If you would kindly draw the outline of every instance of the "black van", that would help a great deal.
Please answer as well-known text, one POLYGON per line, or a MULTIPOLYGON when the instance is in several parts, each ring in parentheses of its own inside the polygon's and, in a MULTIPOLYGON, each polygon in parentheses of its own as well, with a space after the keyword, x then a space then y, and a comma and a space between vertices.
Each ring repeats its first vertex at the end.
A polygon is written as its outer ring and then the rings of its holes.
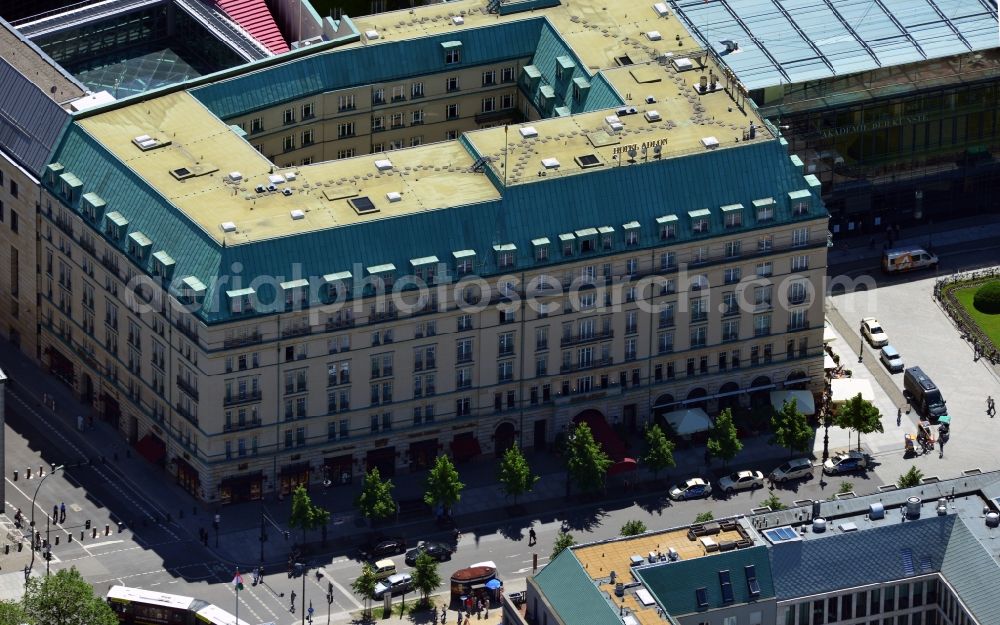
POLYGON ((905 370, 904 377, 904 393, 918 412, 934 421, 939 417, 947 413, 946 404, 940 391, 929 377, 918 367, 912 367, 905 370))

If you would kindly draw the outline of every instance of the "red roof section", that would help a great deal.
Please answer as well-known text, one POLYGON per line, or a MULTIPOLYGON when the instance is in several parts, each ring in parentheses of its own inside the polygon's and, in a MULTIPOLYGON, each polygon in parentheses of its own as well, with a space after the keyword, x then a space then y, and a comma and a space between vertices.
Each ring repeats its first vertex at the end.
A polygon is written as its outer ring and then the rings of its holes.
POLYGON ((216 4, 232 19, 272 53, 278 54, 287 52, 289 48, 264 0, 216 0, 216 4))

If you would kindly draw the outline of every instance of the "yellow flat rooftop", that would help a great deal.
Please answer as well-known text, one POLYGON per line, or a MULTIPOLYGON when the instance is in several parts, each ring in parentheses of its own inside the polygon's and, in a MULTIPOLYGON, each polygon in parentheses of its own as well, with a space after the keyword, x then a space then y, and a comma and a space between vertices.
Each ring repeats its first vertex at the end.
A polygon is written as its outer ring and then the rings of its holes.
MULTIPOLYGON (((378 30, 379 38, 349 45, 372 45, 544 16, 592 73, 600 72, 627 103, 620 108, 468 132, 467 137, 505 186, 536 181, 543 177, 584 173, 589 169, 639 164, 643 161, 730 147, 746 141, 746 131, 753 122, 757 141, 773 139, 753 109, 740 110, 734 99, 737 90, 687 34, 674 15, 660 16, 649 0, 621 0, 609 4, 595 0, 574 0, 555 7, 502 16, 486 12, 487 0, 463 0, 355 19, 359 31, 378 30), (699 94, 698 85, 703 76, 715 78, 716 91, 699 94)), ((186 91, 177 91, 77 120, 85 130, 218 242, 232 245, 496 199, 501 195, 484 173, 472 171, 477 158, 455 140, 287 169, 277 168, 186 91), (273 175, 285 178, 271 189, 273 175)))
POLYGON ((379 219, 500 198, 499 193, 482 173, 472 173, 473 157, 455 140, 420 147, 285 169, 274 169, 271 163, 186 92, 177 92, 79 121, 81 126, 217 241, 231 245, 353 224, 361 220, 379 219), (163 145, 144 151, 134 143, 135 137, 147 136, 163 145), (360 214, 350 201, 367 196, 372 208, 360 214), (272 172, 290 180, 259 193, 256 188, 270 186, 272 172), (196 174, 179 180, 174 172, 183 168, 196 174), (241 182, 229 182, 228 175, 236 171, 241 175, 241 182), (222 223, 235 224, 235 231, 223 232, 222 223))

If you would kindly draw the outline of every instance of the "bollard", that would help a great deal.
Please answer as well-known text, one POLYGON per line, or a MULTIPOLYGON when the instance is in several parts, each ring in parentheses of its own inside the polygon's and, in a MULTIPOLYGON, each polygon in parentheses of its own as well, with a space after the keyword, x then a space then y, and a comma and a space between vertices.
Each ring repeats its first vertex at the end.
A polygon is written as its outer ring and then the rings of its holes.
POLYGON ((85 534, 84 530, 81 530, 80 533, 80 539, 78 540, 83 541, 85 538, 85 534))
POLYGON ((105 529, 105 536, 111 535, 110 534, 110 524, 106 524, 105 529))
POLYGON ((41 465, 39 465, 38 476, 41 477, 39 478, 44 477, 43 466, 41 465))
POLYGON ((18 546, 17 551, 20 552, 22 551, 23 547, 23 542, 18 542, 18 546))
POLYGON ((117 524, 118 534, 119 532, 119 534, 123 532, 123 523, 119 521, 117 524))
POLYGON ((55 545, 59 545, 60 539, 61 538, 57 535, 55 538, 55 545))
POLYGON ((73 535, 70 533, 68 533, 67 536, 67 541, 68 543, 72 543, 73 541, 73 535))
POLYGON ((26 479, 32 479, 32 476, 31 469, 29 466, 26 470, 26 479))
POLYGON ((92 529, 92 538, 96 538, 97 532, 97 528, 95 527, 93 528, 92 529))
POLYGON ((9 554, 9 544, 5 544, 4 547, 4 554, 7 555, 9 554))
POLYGON ((18 470, 14 470, 13 473, 13 481, 17 481, 18 480, 19 472, 18 470))

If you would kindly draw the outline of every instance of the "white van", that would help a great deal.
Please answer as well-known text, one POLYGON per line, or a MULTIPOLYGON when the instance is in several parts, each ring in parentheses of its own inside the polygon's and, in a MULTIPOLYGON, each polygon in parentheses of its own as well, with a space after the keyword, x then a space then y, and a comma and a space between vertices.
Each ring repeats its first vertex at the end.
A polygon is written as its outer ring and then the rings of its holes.
POLYGON ((927 268, 931 269, 936 268, 939 260, 937 256, 928 252, 922 248, 911 247, 909 248, 898 248, 886 250, 883 254, 882 261, 882 270, 887 273, 895 273, 927 268))

